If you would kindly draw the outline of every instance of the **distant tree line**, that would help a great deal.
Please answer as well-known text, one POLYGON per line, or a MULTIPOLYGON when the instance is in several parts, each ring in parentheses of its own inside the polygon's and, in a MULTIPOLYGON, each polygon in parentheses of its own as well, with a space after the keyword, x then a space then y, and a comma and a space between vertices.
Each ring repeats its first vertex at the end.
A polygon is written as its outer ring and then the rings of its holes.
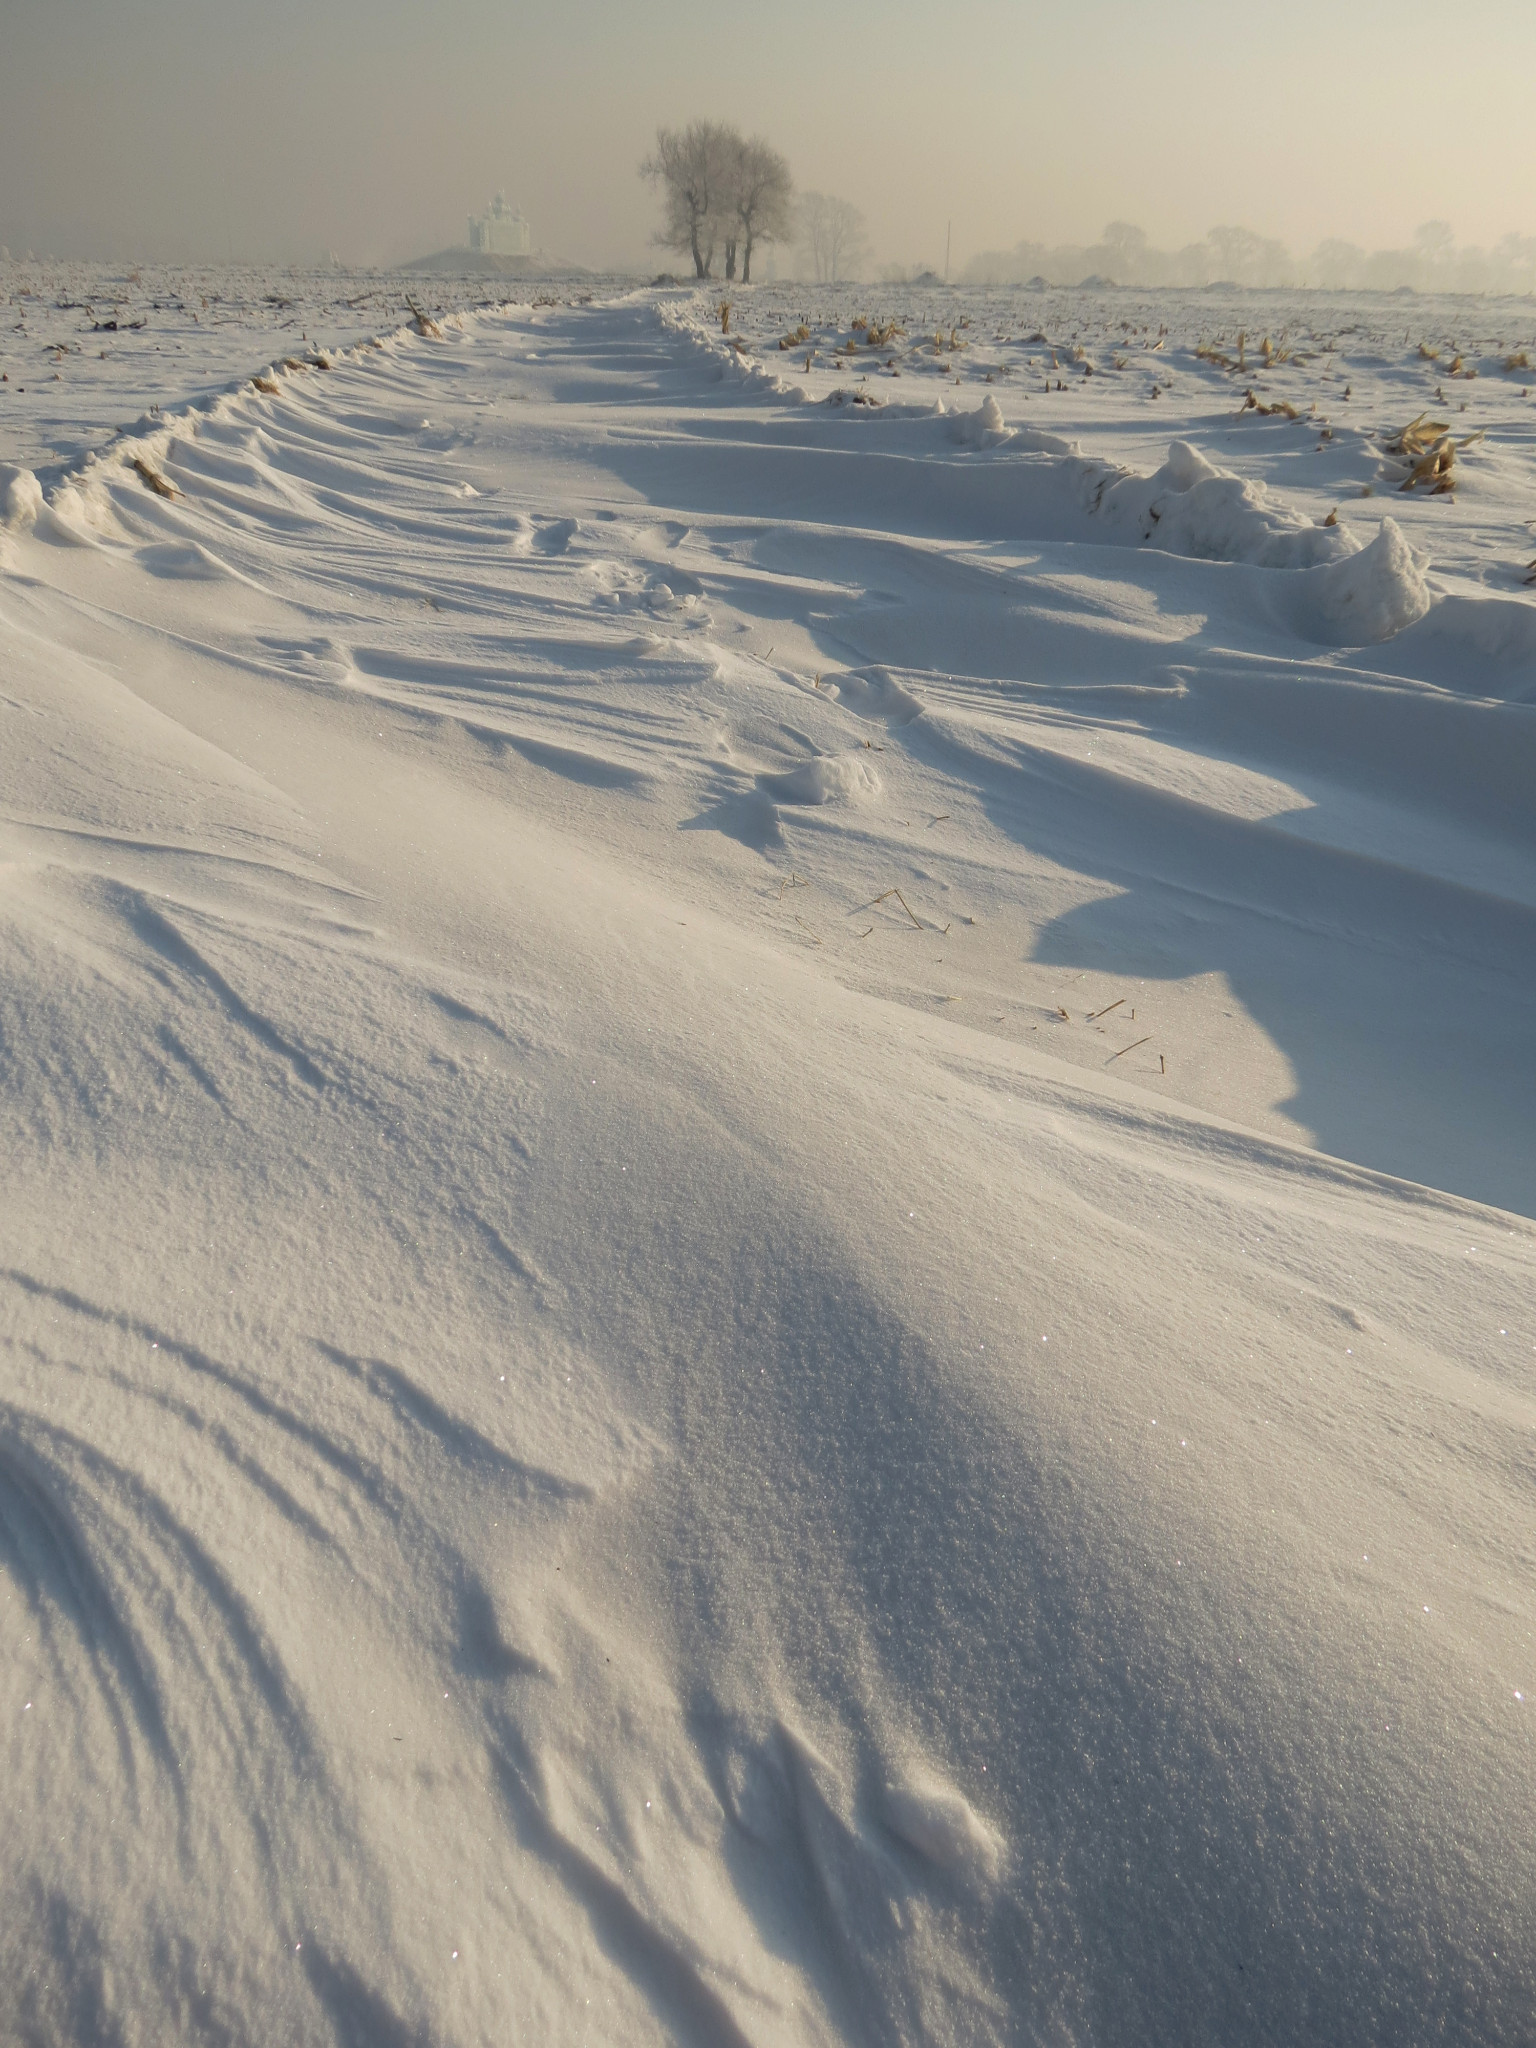
POLYGON ((1441 220, 1423 224, 1407 249, 1369 251, 1337 238, 1325 241, 1306 257, 1297 258, 1285 245, 1240 226, 1215 226, 1203 240, 1173 251, 1157 249, 1142 229, 1125 221, 1110 222, 1095 245, 1048 245, 1026 241, 1009 251, 986 251, 966 265, 967 282, 1014 283, 1035 279, 1058 286, 1103 281, 1128 286, 1197 286, 1221 282, 1250 286, 1310 286, 1328 289, 1410 289, 1453 292, 1528 292, 1536 289, 1536 237, 1510 233, 1491 250, 1457 246, 1451 226, 1441 220))
POLYGON ((655 148, 641 165, 641 175, 660 189, 664 219, 654 238, 659 245, 690 256, 697 279, 712 277, 717 254, 722 257, 724 278, 750 283, 753 253, 761 244, 787 238, 794 222, 793 185, 787 161, 762 138, 745 138, 733 125, 697 120, 681 130, 659 128, 655 148))

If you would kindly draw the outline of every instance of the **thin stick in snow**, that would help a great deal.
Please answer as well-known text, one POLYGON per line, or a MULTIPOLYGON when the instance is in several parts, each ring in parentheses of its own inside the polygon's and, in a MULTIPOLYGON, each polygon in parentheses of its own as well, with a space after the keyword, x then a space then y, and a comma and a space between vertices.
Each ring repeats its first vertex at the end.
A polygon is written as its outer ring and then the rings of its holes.
POLYGON ((1122 1057, 1131 1050, 1135 1049, 1141 1044, 1148 1042, 1152 1034, 1149 1034, 1122 1049, 1110 1058, 1105 1064, 1110 1064, 1122 1057))
POLYGON ((899 888, 892 887, 874 900, 874 906, 894 895, 901 904, 916 930, 922 931, 923 926, 911 910, 899 888))

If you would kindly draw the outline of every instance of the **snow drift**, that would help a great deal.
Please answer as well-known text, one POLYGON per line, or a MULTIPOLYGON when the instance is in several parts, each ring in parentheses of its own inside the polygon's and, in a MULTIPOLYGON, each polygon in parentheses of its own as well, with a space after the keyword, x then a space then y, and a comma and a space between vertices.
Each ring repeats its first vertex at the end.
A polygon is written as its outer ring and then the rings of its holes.
POLYGON ((1536 907, 1528 708, 1444 687, 1430 667, 1456 645, 1512 680, 1527 652, 1517 616, 1434 602, 1405 528, 1341 535, 1177 448, 1160 471, 1024 445, 1011 425, 785 404, 663 325, 649 296, 485 313, 238 393, 134 440, 172 498, 110 450, 45 497, 7 477, 8 569, 0 585, 0 1118, 1 2033, 26 2041, 920 2043, 1523 2042, 1536 2004, 1528 1497, 1536 1253, 1528 1070, 1536 907))

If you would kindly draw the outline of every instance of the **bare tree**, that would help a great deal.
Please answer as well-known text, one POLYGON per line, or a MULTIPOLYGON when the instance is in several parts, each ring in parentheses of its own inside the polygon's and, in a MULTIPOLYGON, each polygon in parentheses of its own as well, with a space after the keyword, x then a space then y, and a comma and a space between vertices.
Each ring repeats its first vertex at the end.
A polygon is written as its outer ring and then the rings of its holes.
MULTIPOLYGON (((734 227, 739 235, 742 255, 741 282, 749 284, 753 251, 759 243, 783 238, 791 229, 793 184, 785 158, 759 137, 743 142, 736 137, 729 185, 734 227)), ((734 276, 736 234, 727 240, 727 277, 734 276)))
POLYGON ((811 192, 804 195, 798 214, 798 239, 810 252, 817 282, 836 282, 847 274, 867 248, 863 215, 850 201, 831 195, 811 192))
POLYGON ((726 280, 736 280, 739 253, 742 282, 749 282, 753 250, 761 242, 782 238, 790 229, 792 184, 787 161, 760 137, 747 140, 730 124, 699 121, 680 131, 659 128, 655 149, 641 165, 641 175, 661 187, 666 217, 654 239, 662 246, 690 253, 699 279, 711 276, 716 246, 723 246, 726 280))
POLYGON ((680 131, 658 128, 655 150, 641 164, 641 175, 661 187, 665 210, 664 224, 653 237, 659 245, 691 254, 698 279, 711 275, 716 243, 726 217, 722 209, 728 204, 735 139, 722 124, 698 121, 680 131))
POLYGON ((1283 245, 1240 226, 1216 226, 1209 231, 1207 241, 1214 255, 1217 279, 1242 284, 1288 281, 1293 265, 1290 255, 1283 245))
POLYGON ((1146 272, 1151 251, 1148 236, 1139 226, 1117 219, 1106 226, 1101 237, 1101 244, 1107 255, 1109 273, 1118 284, 1147 283, 1146 272))

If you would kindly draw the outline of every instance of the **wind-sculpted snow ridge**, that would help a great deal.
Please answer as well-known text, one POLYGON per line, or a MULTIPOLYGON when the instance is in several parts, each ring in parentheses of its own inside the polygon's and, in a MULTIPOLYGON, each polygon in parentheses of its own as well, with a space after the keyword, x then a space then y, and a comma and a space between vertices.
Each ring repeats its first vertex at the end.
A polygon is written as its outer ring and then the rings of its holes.
POLYGON ((116 439, 131 422, 150 432, 162 414, 202 406, 258 370, 267 358, 314 361, 396 330, 419 309, 440 323, 485 306, 584 289, 560 282, 523 285, 483 277, 289 269, 275 271, 223 264, 202 268, 11 260, 0 254, 0 459, 25 465, 52 481, 116 439))
MULTIPOLYGON (((1116 537, 1201 559, 1245 563, 1268 569, 1317 571, 1297 587, 1272 592, 1271 602, 1289 628, 1323 645, 1364 646, 1390 639, 1425 616, 1434 601, 1425 576, 1429 555, 1407 542, 1396 518, 1381 516, 1371 542, 1361 541, 1359 527, 1313 518, 1278 497, 1263 481, 1219 468, 1186 441, 1174 440, 1162 465, 1150 475, 1085 456, 1079 443, 1006 419, 995 393, 984 395, 975 410, 951 410, 943 397, 924 404, 900 403, 869 390, 867 379, 836 381, 819 401, 864 422, 879 421, 879 452, 910 454, 949 445, 1003 461, 1024 459, 1027 472, 1004 483, 989 479, 1000 535, 1071 531, 1086 508, 1116 537)), ((693 350, 743 391, 803 404, 812 398, 809 383, 778 375, 740 340, 700 331, 683 307, 666 311, 693 350)), ((1511 624, 1481 630, 1507 642, 1531 607, 1517 600, 1509 609, 1511 624)), ((818 360, 814 347, 808 347, 807 372, 818 360)))
POLYGON ((1529 1050, 1536 981, 1530 601, 1473 570, 1522 502, 1497 444, 1498 507, 1375 501, 1329 526, 1277 437, 1265 469, 1192 402, 1140 429, 1017 403, 1006 385, 855 405, 850 369, 752 373, 699 297, 642 291, 591 304, 470 310, 289 368, 277 343, 237 390, 154 417, 67 470, 0 472, 0 1742, 0 2042, 926 2044, 1523 2043, 1536 2002, 1529 1504, 1536 1244, 1529 1050))

